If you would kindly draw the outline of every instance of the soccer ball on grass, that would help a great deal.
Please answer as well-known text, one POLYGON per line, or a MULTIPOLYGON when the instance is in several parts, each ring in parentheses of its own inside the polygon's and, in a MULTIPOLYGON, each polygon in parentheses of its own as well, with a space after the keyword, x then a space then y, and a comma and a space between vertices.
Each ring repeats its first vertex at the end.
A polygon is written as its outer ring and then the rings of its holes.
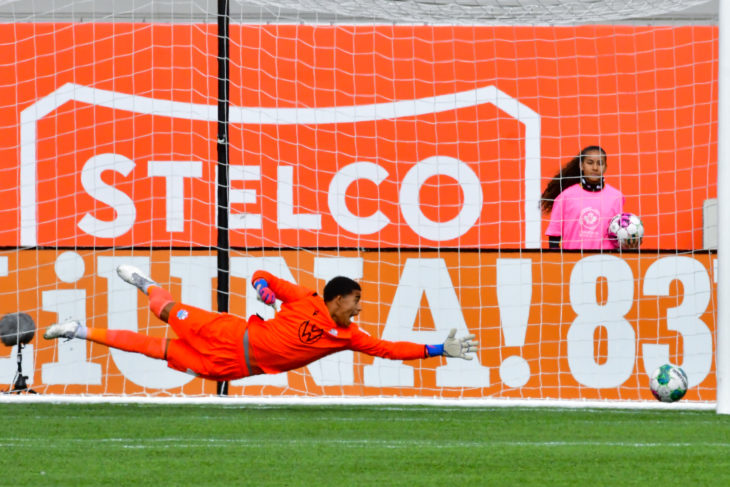
POLYGON ((644 228, 641 219, 635 214, 623 212, 616 215, 611 219, 608 228, 608 237, 613 240, 617 241, 620 248, 632 248, 636 247, 641 243, 644 233, 644 228))
POLYGON ((664 364, 655 370, 651 376, 650 383, 651 392, 659 401, 666 402, 674 402, 680 400, 685 394, 688 388, 688 377, 683 369, 673 364, 664 364))

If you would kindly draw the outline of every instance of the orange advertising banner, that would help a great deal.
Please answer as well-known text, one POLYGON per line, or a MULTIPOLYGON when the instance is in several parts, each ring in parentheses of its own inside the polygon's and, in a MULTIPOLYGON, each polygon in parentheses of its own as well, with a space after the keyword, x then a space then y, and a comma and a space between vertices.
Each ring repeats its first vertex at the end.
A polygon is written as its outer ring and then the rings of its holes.
MULTIPOLYGON (((609 152, 607 181, 625 193, 627 210, 641 215, 646 229, 644 249, 702 249, 703 204, 716 196, 717 27, 616 26, 528 27, 233 25, 231 29, 230 192, 231 243, 234 247, 383 248, 545 248, 545 219, 537 209, 541 191, 561 166, 587 145, 600 144, 609 152)), ((217 79, 215 25, 110 24, 46 24, 0 24, 0 42, 7 47, 0 68, 0 195, 0 245, 13 247, 214 246, 216 242, 217 79)))
MULTIPOLYGON (((273 310, 257 301, 249 281, 254 270, 261 269, 319 291, 333 275, 357 277, 363 286, 363 310, 356 323, 368 333, 390 340, 406 340, 421 343, 442 343, 451 328, 476 335, 480 345, 476 361, 438 358, 401 362, 346 351, 332 355, 301 369, 272 376, 258 376, 231 382, 230 395, 259 396, 380 396, 478 398, 530 398, 652 400, 647 377, 660 364, 671 362, 684 367, 691 385, 686 400, 715 401, 715 368, 714 353, 716 290, 714 253, 679 255, 672 253, 606 253, 590 254, 531 251, 511 252, 473 251, 325 252, 287 251, 238 253, 231 255, 231 314, 272 316, 273 310)), ((133 330, 157 336, 174 336, 169 328, 150 314, 145 296, 116 276, 115 267, 129 263, 144 270, 170 290, 176 300, 207 309, 215 309, 216 257, 206 251, 40 251, 5 251, 0 254, 0 293, 14 298, 0 300, 0 313, 28 312, 38 327, 35 338, 24 348, 23 365, 31 387, 42 393, 132 395, 194 395, 215 393, 215 384, 167 368, 165 362, 83 341, 43 340, 41 331, 59 319, 80 319, 89 327, 133 330)), ((15 370, 17 347, 0 348, 0 375, 10 381, 15 370)))

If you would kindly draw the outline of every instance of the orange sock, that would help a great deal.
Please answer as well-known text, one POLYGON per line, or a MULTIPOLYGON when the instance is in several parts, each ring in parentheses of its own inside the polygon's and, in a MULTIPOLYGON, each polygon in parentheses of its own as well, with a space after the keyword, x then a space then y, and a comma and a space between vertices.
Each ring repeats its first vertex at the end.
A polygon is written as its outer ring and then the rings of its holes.
POLYGON ((167 339, 159 337, 153 337, 139 333, 126 330, 112 330, 100 328, 87 328, 86 340, 92 341, 98 343, 114 348, 126 351, 140 353, 152 358, 159 359, 165 359, 165 352, 167 339))
POLYGON ((165 289, 156 285, 150 285, 147 290, 149 298, 149 305, 152 312, 156 317, 160 318, 160 314, 166 305, 173 301, 172 295, 165 289))

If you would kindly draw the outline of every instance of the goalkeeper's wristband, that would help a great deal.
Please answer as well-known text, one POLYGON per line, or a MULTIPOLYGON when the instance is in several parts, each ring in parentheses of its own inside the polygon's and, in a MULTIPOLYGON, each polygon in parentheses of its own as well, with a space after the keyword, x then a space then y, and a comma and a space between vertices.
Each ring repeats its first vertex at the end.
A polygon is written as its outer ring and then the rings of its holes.
POLYGON ((439 356, 443 355, 444 349, 444 345, 442 344, 439 344, 435 345, 425 345, 427 353, 427 357, 430 357, 439 356))

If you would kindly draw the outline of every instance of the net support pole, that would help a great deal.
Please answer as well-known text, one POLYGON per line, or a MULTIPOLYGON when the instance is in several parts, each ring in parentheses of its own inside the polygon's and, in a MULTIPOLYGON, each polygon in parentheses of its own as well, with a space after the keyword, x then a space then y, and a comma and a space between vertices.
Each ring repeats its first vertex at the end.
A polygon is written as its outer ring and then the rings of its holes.
POLYGON ((718 174, 717 181, 718 213, 717 286, 717 332, 716 341, 717 414, 730 414, 730 223, 730 191, 730 144, 727 139, 730 125, 730 6, 727 1, 720 1, 719 6, 719 23, 718 116, 718 174))
MULTIPOLYGON (((217 152, 218 158, 217 175, 217 312, 229 312, 229 281, 230 259, 229 224, 228 219, 229 197, 229 50, 230 46, 229 31, 230 18, 229 11, 229 0, 218 0, 217 5, 218 47, 218 111, 217 152)), ((217 395, 228 395, 228 382, 217 382, 217 395)))

